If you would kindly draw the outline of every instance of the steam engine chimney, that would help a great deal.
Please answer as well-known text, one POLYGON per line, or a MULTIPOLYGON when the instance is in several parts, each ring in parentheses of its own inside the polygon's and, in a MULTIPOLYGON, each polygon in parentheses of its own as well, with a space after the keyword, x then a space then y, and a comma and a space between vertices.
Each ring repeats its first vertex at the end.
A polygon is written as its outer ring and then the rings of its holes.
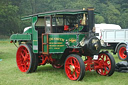
POLYGON ((87 9, 88 13, 88 31, 91 32, 92 32, 93 26, 94 28, 94 9, 95 8, 91 7, 87 9))

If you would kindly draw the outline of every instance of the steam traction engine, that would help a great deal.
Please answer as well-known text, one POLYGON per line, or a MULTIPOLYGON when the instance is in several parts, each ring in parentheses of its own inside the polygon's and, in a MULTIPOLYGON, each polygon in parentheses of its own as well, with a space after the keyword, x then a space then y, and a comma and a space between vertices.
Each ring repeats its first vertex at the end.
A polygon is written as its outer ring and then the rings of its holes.
POLYGON ((85 74, 85 70, 89 70, 90 71, 95 70, 98 74, 106 76, 111 76, 114 72, 115 66, 115 62, 113 56, 107 52, 100 52, 101 46, 100 41, 96 36, 94 24, 94 15, 95 13, 93 8, 88 8, 87 10, 83 9, 84 10, 65 10, 48 12, 40 13, 32 15, 26 16, 23 20, 27 19, 31 19, 32 21, 32 26, 25 28, 23 34, 14 34, 10 37, 11 41, 14 45, 17 41, 19 45, 16 55, 16 59, 17 65, 19 69, 21 72, 30 73, 36 71, 38 65, 44 65, 49 62, 54 68, 62 68, 64 67, 65 72, 68 78, 72 80, 82 80, 85 74))

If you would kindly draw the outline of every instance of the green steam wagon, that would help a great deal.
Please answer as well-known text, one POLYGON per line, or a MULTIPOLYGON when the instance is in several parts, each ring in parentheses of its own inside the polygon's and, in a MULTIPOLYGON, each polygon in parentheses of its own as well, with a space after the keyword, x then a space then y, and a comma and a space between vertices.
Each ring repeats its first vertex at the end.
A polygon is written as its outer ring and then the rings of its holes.
POLYGON ((115 61, 112 55, 107 52, 100 52, 101 46, 100 40, 96 37, 95 29, 94 24, 94 16, 96 12, 94 12, 94 8, 88 8, 87 10, 83 9, 84 10, 64 10, 47 12, 30 15, 26 17, 24 17, 24 21, 26 19, 31 19, 32 21, 32 26, 28 27, 25 28, 23 33, 21 34, 13 34, 10 38, 12 43, 14 43, 18 42, 19 46, 17 50, 16 56, 16 60, 18 68, 22 72, 28 73, 35 72, 37 68, 37 66, 42 65, 46 65, 44 64, 49 63, 55 68, 62 68, 64 67, 65 72, 68 78, 72 80, 82 80, 85 74, 85 70, 89 70, 90 71, 95 70, 98 74, 106 76, 110 76, 114 73, 115 65, 115 61))

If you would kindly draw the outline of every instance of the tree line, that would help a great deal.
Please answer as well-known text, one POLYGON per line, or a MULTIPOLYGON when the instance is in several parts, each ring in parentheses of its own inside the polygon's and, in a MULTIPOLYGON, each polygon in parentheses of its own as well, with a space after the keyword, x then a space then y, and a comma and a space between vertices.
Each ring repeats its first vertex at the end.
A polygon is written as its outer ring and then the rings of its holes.
POLYGON ((10 36, 13 33, 19 33, 23 32, 24 27, 29 26, 31 25, 29 20, 27 21, 21 21, 21 19, 24 15, 25 16, 37 13, 48 11, 58 10, 71 9, 80 9, 90 7, 94 7, 96 11, 100 13, 95 16, 96 20, 94 21, 97 23, 117 24, 121 26, 123 28, 128 28, 128 9, 128 0, 1 0, 0 7, 0 35, 6 35, 10 36))

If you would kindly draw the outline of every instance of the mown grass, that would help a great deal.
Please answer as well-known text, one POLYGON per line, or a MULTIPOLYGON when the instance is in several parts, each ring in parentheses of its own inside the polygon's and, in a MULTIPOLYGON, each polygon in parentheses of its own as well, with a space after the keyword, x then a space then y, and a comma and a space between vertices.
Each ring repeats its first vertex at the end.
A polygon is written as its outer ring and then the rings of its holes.
MULTIPOLYGON (((40 66, 38 67, 36 72, 28 74, 23 73, 19 71, 16 64, 16 60, 15 55, 16 57, 16 52, 17 48, 7 40, 2 41, 4 40, 0 41, 0 59, 2 59, 2 61, 0 61, 0 85, 127 85, 128 75, 128 73, 120 73, 116 72, 111 76, 109 77, 105 76, 101 76, 99 75, 95 72, 85 72, 85 76, 83 80, 81 81, 73 81, 69 80, 65 74, 64 69, 56 69, 52 67, 52 66, 48 64, 43 66, 40 66)), ((120 61, 116 55, 114 57, 117 63, 118 62, 120 61)))

